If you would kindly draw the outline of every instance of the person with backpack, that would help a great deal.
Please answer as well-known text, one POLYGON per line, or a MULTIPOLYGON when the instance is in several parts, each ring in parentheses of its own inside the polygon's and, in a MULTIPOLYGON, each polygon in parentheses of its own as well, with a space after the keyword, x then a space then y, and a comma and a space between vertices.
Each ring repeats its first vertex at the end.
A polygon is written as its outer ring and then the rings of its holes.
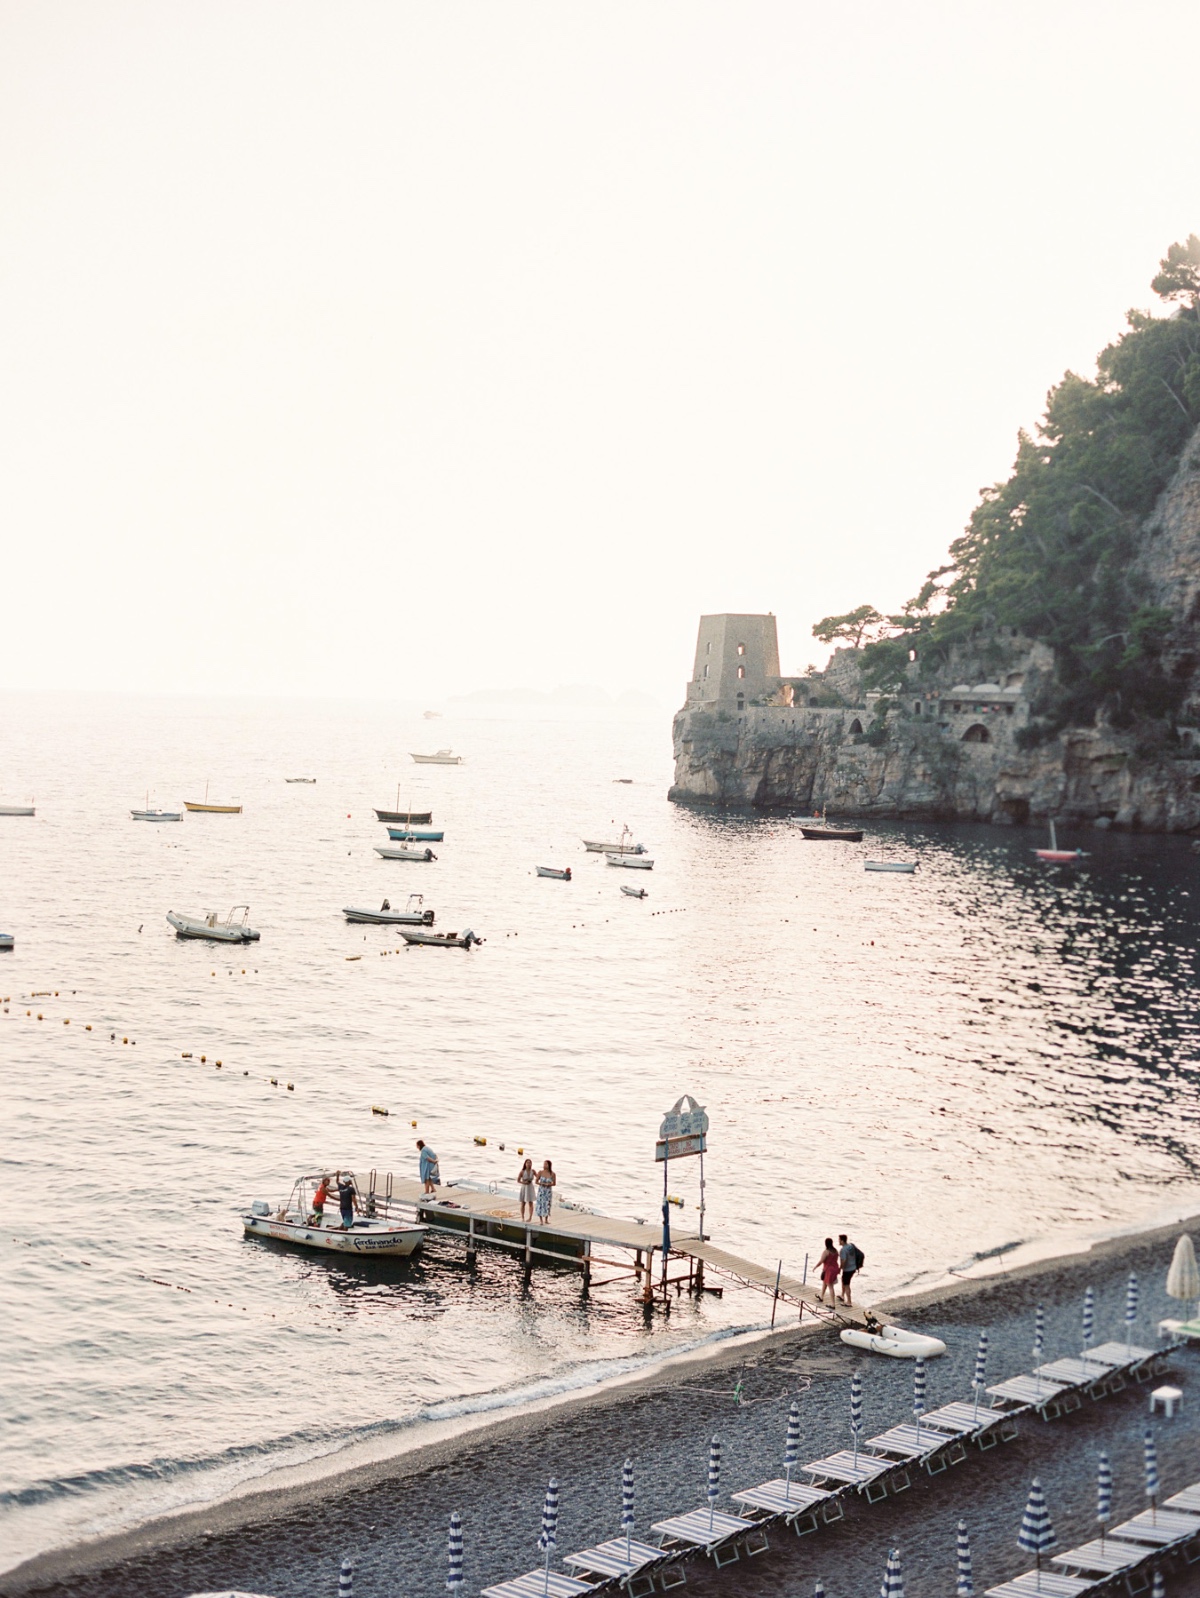
POLYGON ((841 1288, 840 1301, 846 1305, 852 1305, 851 1284, 853 1276, 865 1265, 865 1256, 858 1246, 848 1241, 847 1234, 839 1234, 839 1245, 838 1256, 841 1269, 841 1288))

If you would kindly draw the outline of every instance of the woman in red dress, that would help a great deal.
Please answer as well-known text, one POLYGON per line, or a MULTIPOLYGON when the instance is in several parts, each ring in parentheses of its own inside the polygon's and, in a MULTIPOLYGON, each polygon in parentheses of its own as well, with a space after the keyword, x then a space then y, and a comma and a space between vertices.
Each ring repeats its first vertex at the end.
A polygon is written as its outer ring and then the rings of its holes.
POLYGON ((831 1305, 835 1302, 835 1293, 840 1271, 840 1261, 838 1253, 833 1244, 832 1238, 826 1237, 824 1250, 818 1262, 818 1268, 821 1278, 819 1301, 824 1301, 826 1289, 830 1293, 829 1301, 831 1305))

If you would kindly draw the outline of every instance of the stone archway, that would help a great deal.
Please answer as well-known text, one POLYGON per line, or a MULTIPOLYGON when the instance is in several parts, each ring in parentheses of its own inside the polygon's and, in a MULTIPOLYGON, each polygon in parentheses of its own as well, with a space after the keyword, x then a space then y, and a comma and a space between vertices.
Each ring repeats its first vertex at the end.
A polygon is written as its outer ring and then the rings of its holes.
POLYGON ((991 742, 991 735, 987 727, 980 723, 976 723, 967 728, 962 737, 961 742, 975 744, 986 744, 991 742))

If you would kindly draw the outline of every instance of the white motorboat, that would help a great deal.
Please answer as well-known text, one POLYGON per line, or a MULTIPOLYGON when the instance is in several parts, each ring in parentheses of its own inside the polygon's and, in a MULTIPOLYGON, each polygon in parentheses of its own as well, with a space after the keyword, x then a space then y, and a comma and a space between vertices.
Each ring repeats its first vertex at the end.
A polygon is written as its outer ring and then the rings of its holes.
POLYGON ((417 764, 459 765, 463 763, 464 757, 453 754, 450 749, 442 749, 433 754, 425 754, 410 752, 412 760, 417 764))
POLYGON ((462 948, 468 950, 474 945, 481 945, 485 940, 477 936, 469 928, 460 934, 452 932, 442 933, 435 933, 423 930, 419 931, 409 931, 401 929, 400 935, 408 945, 415 945, 462 948))
POLYGON ((536 871, 537 876, 570 882, 572 878, 571 868, 567 867, 562 869, 545 866, 537 866, 536 871))
POLYGON ((182 812, 171 812, 154 809, 135 809, 130 812, 131 818, 137 821, 156 822, 180 822, 183 818, 182 812))
POLYGON ((359 1191, 359 1209, 350 1228, 342 1228, 335 1186, 331 1180, 322 1216, 317 1217, 311 1209, 312 1199, 322 1178, 319 1174, 298 1178, 288 1200, 274 1209, 264 1200, 256 1200, 243 1218, 244 1235, 272 1239, 322 1251, 360 1256, 407 1257, 423 1244, 427 1227, 400 1218, 389 1198, 371 1191, 364 1195, 359 1191))
POLYGON ((293 777, 285 779, 285 783, 292 784, 315 784, 317 780, 315 777, 293 777))
POLYGON ((937 1357, 946 1352, 946 1344, 936 1337, 912 1332, 894 1325, 881 1325, 868 1317, 868 1325, 864 1327, 847 1327, 841 1331, 840 1338, 844 1343, 895 1358, 909 1359, 937 1357))
POLYGON ((605 860, 609 866, 630 869, 651 870, 654 864, 653 859, 643 854, 618 854, 608 853, 605 860))
POLYGON ((174 927, 178 938, 191 938, 230 943, 243 943, 260 940, 260 933, 248 927, 248 906, 241 905, 232 907, 224 923, 219 920, 216 912, 207 912, 201 917, 180 915, 172 911, 168 913, 166 919, 174 927))
POLYGON ((375 852, 385 859, 424 862, 436 861, 437 857, 430 848, 411 848, 403 846, 375 846, 375 852))
POLYGON ((648 896, 648 890, 643 887, 636 887, 626 884, 621 884, 621 893, 626 896, 634 897, 642 900, 648 896))
POLYGON ((645 854, 645 845, 632 842, 632 835, 628 827, 624 827, 619 841, 615 843, 611 842, 583 839, 587 852, 596 852, 610 854, 645 854))
POLYGON ((919 862, 868 860, 863 861, 865 871, 911 874, 916 871, 919 862))
POLYGON ((10 951, 14 949, 15 945, 15 936, 10 933, 0 933, 0 951, 10 951))
POLYGON ((424 909, 422 894, 410 894, 404 911, 394 911, 386 898, 379 911, 373 911, 348 907, 342 911, 348 922, 364 924, 430 926, 435 922, 435 912, 431 909, 424 909))
POLYGON ((21 817, 34 817, 36 807, 30 806, 0 805, 0 816, 21 817))

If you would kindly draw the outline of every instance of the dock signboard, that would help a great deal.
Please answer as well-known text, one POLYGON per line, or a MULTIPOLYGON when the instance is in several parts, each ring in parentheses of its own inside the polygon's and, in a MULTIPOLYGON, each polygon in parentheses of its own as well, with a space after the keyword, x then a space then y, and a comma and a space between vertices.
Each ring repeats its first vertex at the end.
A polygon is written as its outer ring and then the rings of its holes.
POLYGON ((702 1155, 706 1150, 706 1136, 709 1126, 709 1119, 704 1109, 690 1095, 684 1094, 663 1118, 656 1147, 655 1161, 665 1161, 685 1156, 702 1155))

